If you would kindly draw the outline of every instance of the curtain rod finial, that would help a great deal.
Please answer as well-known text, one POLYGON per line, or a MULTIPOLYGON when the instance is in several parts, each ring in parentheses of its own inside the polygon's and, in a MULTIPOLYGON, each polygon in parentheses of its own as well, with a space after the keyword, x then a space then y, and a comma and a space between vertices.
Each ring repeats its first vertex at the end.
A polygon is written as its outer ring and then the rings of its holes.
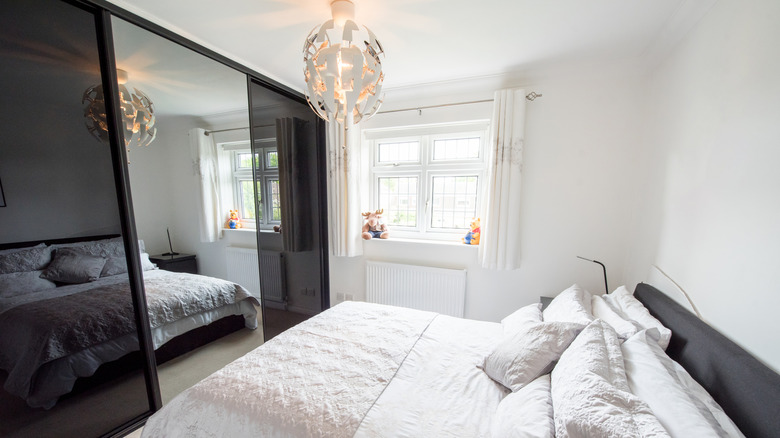
POLYGON ((534 101, 536 98, 541 97, 544 95, 534 92, 532 92, 526 95, 526 99, 530 101, 534 101))

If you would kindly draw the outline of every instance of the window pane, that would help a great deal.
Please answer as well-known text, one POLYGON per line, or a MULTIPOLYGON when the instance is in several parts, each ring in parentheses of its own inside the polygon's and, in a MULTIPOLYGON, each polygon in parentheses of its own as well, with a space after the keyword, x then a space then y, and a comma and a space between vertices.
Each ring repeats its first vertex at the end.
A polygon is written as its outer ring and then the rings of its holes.
POLYGON ((418 177, 383 177, 379 179, 379 208, 384 209, 383 218, 385 223, 393 225, 416 227, 418 177))
POLYGON ((268 164, 267 167, 270 168, 278 168, 278 156, 277 151, 270 151, 266 153, 266 159, 268 164))
POLYGON ((438 176, 433 178, 432 185, 432 199, 431 228, 468 228, 472 218, 476 217, 477 186, 478 176, 438 176))
POLYGON ((251 169, 252 164, 252 160, 251 158, 252 154, 247 152, 248 153, 239 153, 237 154, 238 158, 238 168, 245 169, 251 169))
POLYGON ((279 180, 269 180, 269 190, 271 198, 271 221, 281 221, 281 205, 279 185, 279 180))
POLYGON ((433 160, 452 160, 475 159, 479 159, 479 153, 480 137, 474 137, 472 138, 446 139, 434 140, 434 149, 433 160))
POLYGON ((265 221, 263 212, 265 210, 262 197, 262 186, 260 181, 257 181, 257 188, 258 198, 255 204, 257 207, 259 211, 259 219, 262 223, 263 222, 265 221))
MULTIPOLYGON (((241 209, 242 219, 248 219, 255 220, 255 198, 252 184, 253 180, 241 180, 239 183, 241 193, 240 194, 242 204, 241 209)), ((258 202, 259 210, 259 219, 263 221, 262 211, 263 211, 261 202, 258 202)), ((261 187, 258 185, 258 194, 262 197, 261 187)))
POLYGON ((378 146, 378 162, 383 163, 408 162, 419 162, 419 141, 410 141, 412 142, 380 143, 378 146))

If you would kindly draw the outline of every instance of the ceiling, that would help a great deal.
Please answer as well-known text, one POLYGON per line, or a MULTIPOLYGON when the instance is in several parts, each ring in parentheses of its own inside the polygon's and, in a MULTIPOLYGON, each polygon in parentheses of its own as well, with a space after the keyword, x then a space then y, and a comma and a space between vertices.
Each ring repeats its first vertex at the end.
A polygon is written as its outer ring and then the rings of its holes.
MULTIPOLYGON (((369 27, 381 42, 387 54, 383 62, 386 90, 419 84, 502 74, 581 63, 605 63, 656 56, 670 47, 697 22, 716 0, 485 0, 479 2, 462 0, 353 0, 356 8, 356 21, 369 27)), ((249 67, 296 90, 303 90, 303 40, 313 28, 330 18, 329 0, 111 0, 114 4, 171 30, 249 67)), ((153 45, 146 49, 146 56, 155 56, 153 45)), ((176 59, 169 53, 164 55, 169 63, 176 59)))

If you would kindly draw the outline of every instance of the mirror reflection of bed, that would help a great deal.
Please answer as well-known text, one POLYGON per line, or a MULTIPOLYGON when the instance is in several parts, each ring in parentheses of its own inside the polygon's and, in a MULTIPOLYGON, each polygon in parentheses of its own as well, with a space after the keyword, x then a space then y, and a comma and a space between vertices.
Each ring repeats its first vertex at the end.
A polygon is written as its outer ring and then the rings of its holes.
MULTIPOLYGON (((19 291, 4 288, 0 305, 3 311, 0 320, 2 360, 0 404, 0 436, 56 436, 63 433, 93 435, 98 431, 108 431, 148 409, 144 387, 143 363, 139 352, 127 275, 120 274, 85 284, 66 285, 58 281, 39 278, 32 281, 19 281, 19 291), (109 362, 121 357, 87 379, 75 380, 79 374, 87 375, 101 361, 109 362), (83 419, 84 410, 91 412, 101 411, 102 415, 83 419), (110 285, 111 289, 100 292, 93 288, 99 284, 110 285), (78 318, 81 325, 73 324, 74 318, 78 318)), ((67 254, 67 250, 38 246, 34 249, 44 260, 58 251, 67 254)), ((17 276, 31 278, 53 270, 36 265, 42 269, 31 271, 16 271, 17 276)), ((122 246, 120 240, 114 249, 119 250, 122 246)), ((8 262, 9 254, 1 254, 8 262)), ((5 251, 14 251, 4 244, 5 251)), ((28 252, 20 249, 16 254, 28 252)), ((6 269, 17 270, 6 265, 6 269)))
MULTIPOLYGON (((248 101, 245 75, 116 17, 112 19, 117 68, 127 71, 133 86, 143 90, 154 102, 157 136, 149 146, 133 147, 129 152, 129 171, 136 226, 139 238, 144 240, 148 252, 160 268, 179 272, 193 272, 210 278, 237 281, 228 274, 225 249, 231 236, 224 233, 214 242, 204 239, 199 227, 199 210, 202 204, 200 179, 195 169, 196 157, 192 152, 191 131, 196 128, 209 129, 248 126, 248 101), (168 253, 179 253, 173 259, 168 253)), ((256 330, 243 317, 218 313, 192 322, 200 327, 186 340, 170 348, 162 347, 157 351, 158 375, 163 403, 212 372, 261 344, 263 340, 262 326, 259 315, 255 319, 256 330)), ((221 140, 248 141, 248 130, 221 133, 221 140)), ((259 299, 259 291, 241 281, 242 290, 259 299)), ((259 301, 254 301, 255 310, 260 316, 259 301)), ((225 202, 225 212, 234 207, 225 202)))
MULTIPOLYGON (((125 400, 120 406, 132 405, 132 399, 145 400, 145 388, 133 307, 127 274, 124 243, 121 237, 98 236, 30 244, 19 249, 6 248, 20 245, 6 245, 0 257, 3 268, 19 274, 18 290, 3 288, 0 347, 3 372, 3 432, 21 433, 28 436, 64 432, 58 423, 71 424, 64 434, 70 436, 79 430, 77 413, 100 408, 101 404, 125 400)), ((253 334, 258 326, 257 309, 260 303, 250 292, 235 283, 210 277, 157 269, 149 260, 143 242, 139 242, 149 320, 166 401, 210 373, 262 343, 262 334, 253 334), (207 343, 216 339, 222 343, 213 346, 207 343)), ((100 417, 105 431, 132 418, 137 412, 129 409, 117 417, 109 413, 100 417)))

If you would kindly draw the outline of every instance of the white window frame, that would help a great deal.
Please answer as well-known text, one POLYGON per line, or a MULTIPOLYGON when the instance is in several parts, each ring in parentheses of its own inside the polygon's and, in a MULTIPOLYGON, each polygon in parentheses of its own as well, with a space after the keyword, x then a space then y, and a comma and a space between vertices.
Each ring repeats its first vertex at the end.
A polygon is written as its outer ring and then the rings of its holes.
MULTIPOLYGON (((281 225, 281 220, 272 220, 272 204, 270 188, 270 181, 279 179, 278 167, 274 168, 268 166, 267 159, 268 152, 279 152, 274 141, 267 141, 261 139, 257 140, 260 164, 256 170, 261 192, 263 215, 260 225, 260 229, 271 229, 275 225, 281 225), (261 145, 266 142, 268 146, 261 145)), ((221 144, 224 151, 231 153, 231 164, 234 205, 242 215, 244 211, 241 182, 246 181, 252 181, 254 190, 254 178, 252 168, 239 168, 239 154, 252 154, 249 141, 229 143, 221 144)), ((242 216, 242 224, 245 228, 256 229, 256 221, 242 216)))
POLYGON ((392 237, 429 240, 456 240, 464 236, 469 228, 435 228, 431 227, 433 178, 439 176, 477 176, 477 187, 476 216, 481 212, 486 172, 487 141, 489 132, 489 120, 480 120, 467 122, 393 128, 367 129, 363 130, 363 138, 369 153, 369 207, 363 211, 384 208, 379 203, 379 179, 383 177, 395 177, 416 176, 418 181, 417 224, 413 227, 388 224, 392 237), (470 137, 480 138, 479 158, 468 159, 434 160, 433 155, 434 140, 470 137), (379 143, 416 141, 420 142, 418 162, 380 163, 378 155, 379 143))

